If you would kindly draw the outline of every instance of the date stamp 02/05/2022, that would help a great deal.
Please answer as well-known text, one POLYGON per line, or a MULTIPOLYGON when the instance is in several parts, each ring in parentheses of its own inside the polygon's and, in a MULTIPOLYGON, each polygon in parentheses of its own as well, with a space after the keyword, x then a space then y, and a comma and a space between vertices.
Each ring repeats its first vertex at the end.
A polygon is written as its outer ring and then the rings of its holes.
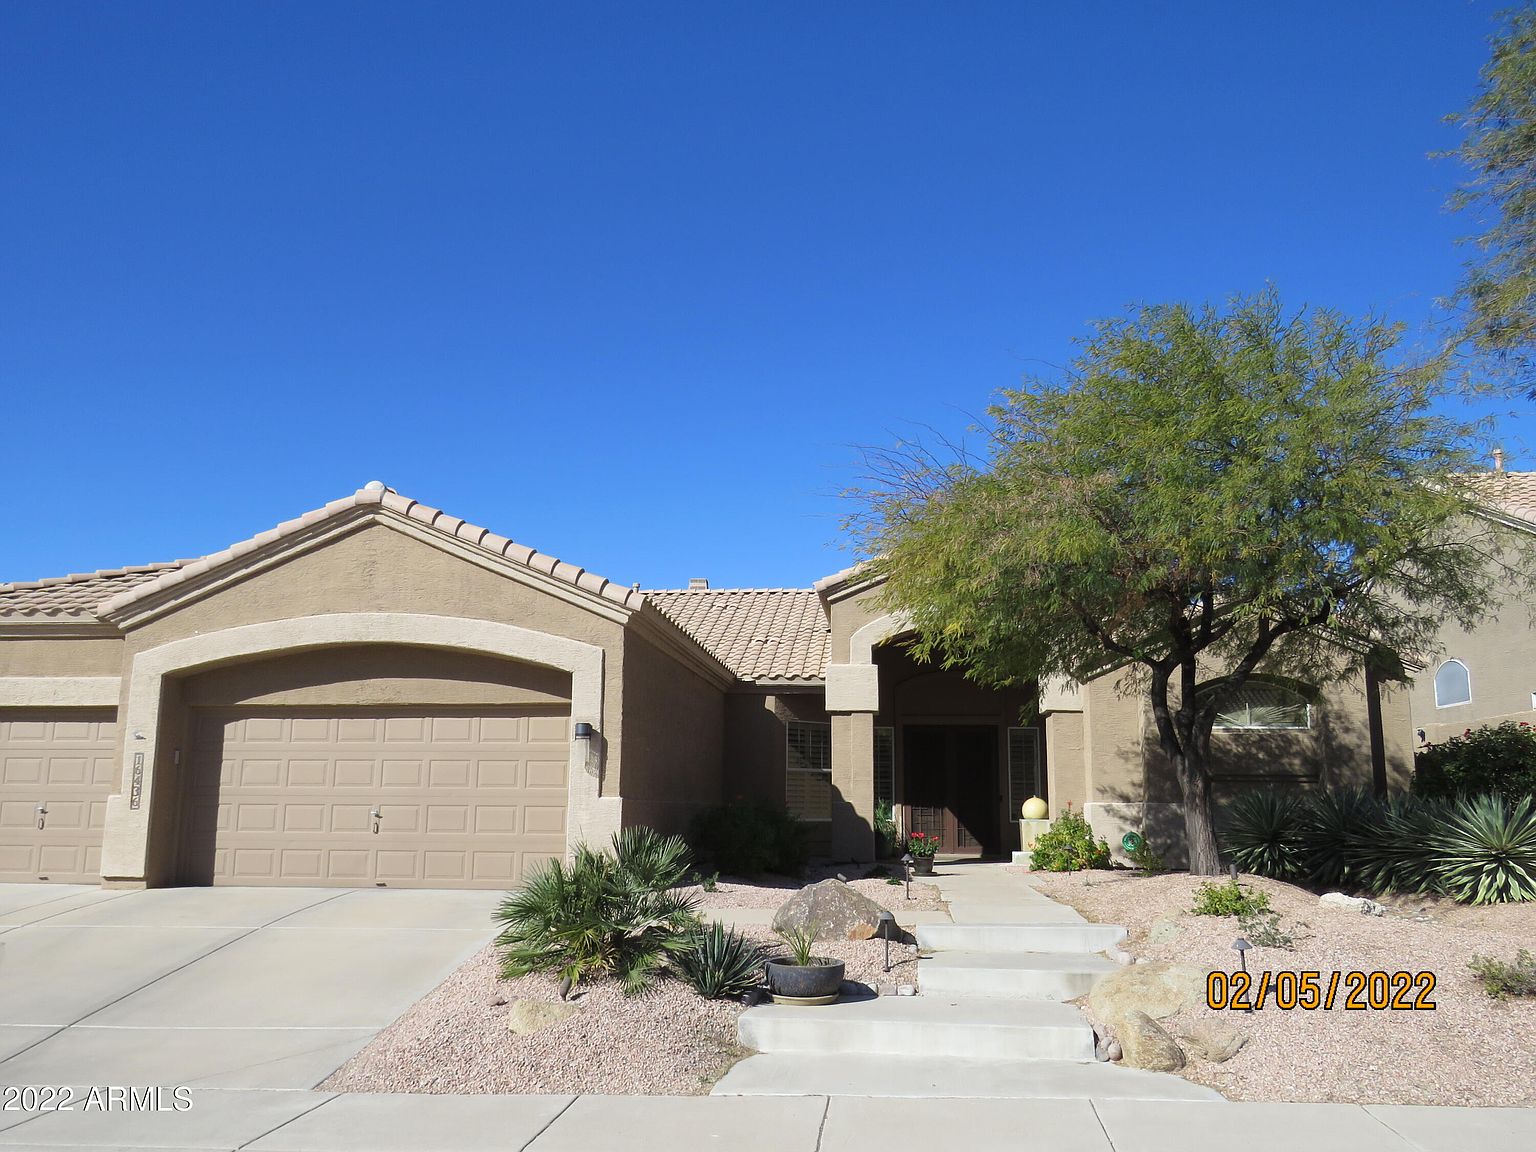
POLYGON ((0 1085, 0 1112, 183 1112, 191 1109, 194 1102, 189 1087, 145 1087, 99 1086, 88 1087, 0 1085))
POLYGON ((1437 1005, 1431 997, 1437 982, 1434 972, 1336 971, 1304 970, 1300 971, 1212 972, 1207 979, 1207 1005, 1214 1010, 1253 1011, 1270 1007, 1285 1011, 1331 1010, 1337 1005, 1348 1011, 1434 1011, 1437 1005))

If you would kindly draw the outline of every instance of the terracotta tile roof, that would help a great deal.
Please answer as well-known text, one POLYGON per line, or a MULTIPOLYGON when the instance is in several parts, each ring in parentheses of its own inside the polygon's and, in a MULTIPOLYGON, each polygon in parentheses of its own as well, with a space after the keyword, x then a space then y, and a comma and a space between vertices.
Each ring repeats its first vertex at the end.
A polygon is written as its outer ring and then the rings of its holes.
POLYGON ((1506 471, 1489 473, 1477 479, 1473 485, 1480 497, 1496 508, 1524 520, 1536 523, 1536 472, 1522 472, 1506 471))
POLYGON ((107 616, 223 565, 230 564, 246 554, 358 508, 381 507, 513 563, 545 575, 622 606, 636 610, 644 601, 640 592, 607 579, 414 500, 374 482, 364 488, 221 551, 164 572, 156 578, 115 592, 95 607, 98 614, 107 616))
POLYGON ((154 581, 167 572, 191 564, 191 559, 143 565, 29 581, 0 583, 0 616, 47 617, 90 617, 93 609, 105 599, 154 581))
POLYGON ((749 681, 823 680, 831 646, 827 617, 814 589, 680 589, 647 591, 643 594, 680 628, 743 680, 749 681))

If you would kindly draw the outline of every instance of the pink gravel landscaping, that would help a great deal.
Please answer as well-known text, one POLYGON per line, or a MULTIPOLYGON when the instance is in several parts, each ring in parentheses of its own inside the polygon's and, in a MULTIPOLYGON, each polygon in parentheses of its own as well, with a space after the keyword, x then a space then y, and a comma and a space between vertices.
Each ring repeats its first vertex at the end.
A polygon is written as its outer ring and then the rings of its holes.
MULTIPOLYGON (((585 1093, 635 1095, 703 1095, 745 1052, 736 1043, 736 1018, 743 1009, 737 1002, 704 1000, 682 981, 663 979, 651 993, 626 998, 611 981, 580 987, 573 999, 577 1013, 530 1036, 513 1036, 507 1029, 508 1002, 517 998, 556 1003, 558 982, 540 974, 502 981, 494 948, 486 946, 343 1065, 320 1087, 341 1092, 494 1093, 585 1093)), ((893 972, 883 973, 884 941, 829 940, 818 943, 816 953, 845 960, 848 980, 915 984, 917 954, 912 946, 892 944, 893 972)), ((804 883, 765 877, 760 881, 721 880, 713 892, 699 894, 707 908, 777 908, 804 883)), ((902 888, 877 880, 851 880, 853 888, 894 910, 942 908, 936 887, 913 883, 913 901, 904 901, 902 888)), ((743 934, 765 945, 781 944, 768 927, 743 928, 743 934)))
MULTIPOLYGON (((1428 898, 1392 900, 1386 916, 1373 917, 1320 905, 1316 894, 1294 886, 1252 876, 1242 881, 1266 892, 1285 929, 1296 935, 1294 950, 1255 947, 1246 958, 1250 972, 1318 970, 1325 984, 1331 971, 1435 972, 1434 1011, 1345 1011, 1341 996, 1332 1011, 1214 1012, 1203 1004, 1162 1023, 1176 1034, 1216 1017, 1250 1037, 1238 1055, 1222 1065, 1191 1060, 1183 1075, 1238 1100, 1498 1106, 1536 1106, 1536 1003, 1528 999, 1497 1002, 1489 998, 1466 965, 1474 954, 1512 961, 1519 948, 1536 949, 1536 903, 1473 908, 1428 898)), ((1131 934, 1126 947, 1134 956, 1233 970, 1238 966, 1231 945, 1240 932, 1235 919, 1193 916, 1189 911, 1201 879, 1183 874, 1143 877, 1130 872, 1026 873, 1035 887, 1094 921, 1124 925, 1131 934)))

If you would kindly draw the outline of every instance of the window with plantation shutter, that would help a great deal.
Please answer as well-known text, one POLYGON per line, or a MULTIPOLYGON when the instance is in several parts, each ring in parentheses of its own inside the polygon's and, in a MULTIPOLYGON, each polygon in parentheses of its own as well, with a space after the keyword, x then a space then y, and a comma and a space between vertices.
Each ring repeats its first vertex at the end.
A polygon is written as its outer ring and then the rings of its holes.
POLYGON ((894 729, 890 727, 876 727, 874 731, 874 790, 876 803, 894 805, 894 729))
POLYGON ((786 724, 787 751, 786 770, 786 808, 792 814, 806 821, 831 821, 831 724, 791 721, 786 724))
POLYGON ((1259 682, 1250 682, 1234 692, 1225 695, 1217 712, 1213 727, 1220 730, 1259 729, 1310 729, 1312 720, 1311 704, 1298 693, 1278 685, 1259 682))
POLYGON ((1042 796, 1042 782, 1040 778, 1039 747, 1039 731, 1035 728, 1013 727, 1008 729, 1008 754, 1010 819, 1017 819, 1023 802, 1033 796, 1042 796))

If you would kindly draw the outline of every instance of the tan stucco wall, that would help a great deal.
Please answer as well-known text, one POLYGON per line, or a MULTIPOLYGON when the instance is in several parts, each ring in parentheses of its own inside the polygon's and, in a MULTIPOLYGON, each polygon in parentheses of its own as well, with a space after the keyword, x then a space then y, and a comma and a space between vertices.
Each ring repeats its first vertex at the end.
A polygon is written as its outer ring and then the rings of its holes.
POLYGON ((694 812, 719 804, 722 799, 722 763, 724 752, 725 692, 631 629, 624 638, 622 691, 628 721, 625 733, 624 824, 645 825, 666 832, 684 833, 694 812))
POLYGON ((58 677, 73 676, 96 677, 121 675, 124 645, 121 637, 84 638, 68 637, 30 639, 6 636, 0 638, 0 676, 43 676, 58 677))
POLYGON ((362 645, 305 651, 230 665, 188 678, 181 688, 183 702, 193 707, 240 705, 303 707, 372 706, 396 704, 459 706, 535 704, 568 704, 570 697, 570 674, 557 670, 471 653, 392 645, 362 645))
POLYGON ((483 619, 568 637, 606 649, 604 707, 601 729, 605 739, 603 794, 620 794, 623 756, 622 681, 623 625, 457 557, 385 525, 367 524, 359 529, 126 631, 126 660, 137 653, 181 638, 254 623, 342 612, 401 612, 483 619))
POLYGON ((1536 628, 1531 611, 1513 589, 1505 589, 1491 615, 1469 631, 1449 622, 1440 630, 1434 655, 1415 676, 1410 692, 1411 728, 1423 728, 1429 742, 1438 742, 1469 729, 1508 721, 1536 723, 1536 709, 1532 709, 1532 694, 1536 692, 1536 628), (1435 704, 1434 677, 1441 664, 1450 657, 1461 660, 1469 669, 1472 699, 1470 703, 1441 708, 1435 704))

